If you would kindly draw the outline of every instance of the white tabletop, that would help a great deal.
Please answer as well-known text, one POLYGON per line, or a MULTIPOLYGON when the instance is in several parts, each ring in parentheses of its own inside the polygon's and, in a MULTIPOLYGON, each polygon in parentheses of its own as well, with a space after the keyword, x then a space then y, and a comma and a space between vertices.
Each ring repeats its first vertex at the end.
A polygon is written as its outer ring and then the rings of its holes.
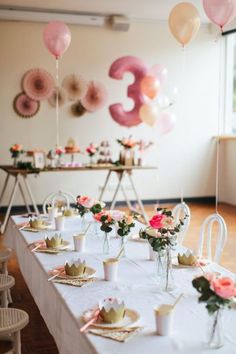
MULTIPOLYGON (((203 273, 199 268, 181 269, 174 269, 174 275, 176 286, 174 292, 168 293, 158 291, 155 275, 155 262, 148 260, 148 245, 142 242, 128 241, 126 249, 127 258, 122 258, 119 264, 119 278, 117 283, 108 282, 104 281, 102 260, 108 257, 102 254, 102 234, 95 235, 93 226, 91 227, 86 246, 86 253, 81 254, 72 250, 73 246, 72 234, 78 231, 80 220, 76 217, 66 219, 66 229, 62 233, 63 239, 69 241, 71 251, 54 255, 30 252, 28 245, 33 242, 44 238, 45 232, 34 233, 25 231, 20 231, 16 228, 16 224, 24 222, 26 218, 15 216, 10 219, 6 232, 6 244, 15 249, 22 274, 37 305, 48 327, 56 342, 60 354, 134 354, 179 353, 183 354, 196 353, 210 353, 201 345, 205 338, 208 315, 204 305, 198 303, 198 294, 191 284, 192 278, 203 273), (111 296, 119 297, 124 300, 127 307, 138 311, 140 318, 138 325, 144 326, 144 330, 139 334, 126 343, 121 343, 89 334, 82 334, 78 331, 82 323, 80 319, 84 311, 95 306, 99 300, 111 296), (64 264, 65 260, 69 260, 78 257, 86 260, 86 264, 96 269, 97 281, 87 284, 81 288, 48 282, 48 271, 56 266, 64 264), (154 307, 164 303, 173 303, 180 293, 184 293, 184 297, 176 308, 174 322, 174 331, 170 337, 162 337, 155 335, 154 307)), ((220 354, 231 354, 236 353, 236 338, 235 334, 236 310, 225 310, 224 325, 226 332, 225 346, 216 351, 220 354)), ((206 267, 208 271, 215 271, 232 276, 235 275, 218 265, 212 263, 206 267)), ((111 244, 111 256, 117 255, 120 247, 120 240, 112 237, 111 244)), ((137 233, 142 224, 138 224, 132 233, 137 233)), ((46 231, 51 234, 56 231, 46 231)))

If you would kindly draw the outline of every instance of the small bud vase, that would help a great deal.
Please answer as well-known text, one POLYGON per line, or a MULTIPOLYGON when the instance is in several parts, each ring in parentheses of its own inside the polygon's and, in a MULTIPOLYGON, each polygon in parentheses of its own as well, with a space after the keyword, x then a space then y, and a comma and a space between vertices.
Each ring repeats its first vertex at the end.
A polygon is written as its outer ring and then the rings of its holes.
POLYGON ((224 334, 222 321, 223 309, 220 309, 215 312, 214 313, 209 315, 209 320, 207 326, 207 337, 206 346, 210 349, 217 349, 223 346, 224 344, 224 334))
POLYGON ((126 238, 125 236, 121 237, 120 248, 120 249, 123 248, 123 251, 121 257, 126 257, 126 238))
POLYGON ((103 254, 109 254, 110 252, 110 245, 109 234, 106 232, 104 232, 103 248, 103 254))
POLYGON ((157 252, 156 259, 156 266, 157 274, 158 286, 160 290, 168 292, 174 289, 174 282, 172 264, 171 249, 172 248, 168 247, 166 249, 159 252, 157 252))

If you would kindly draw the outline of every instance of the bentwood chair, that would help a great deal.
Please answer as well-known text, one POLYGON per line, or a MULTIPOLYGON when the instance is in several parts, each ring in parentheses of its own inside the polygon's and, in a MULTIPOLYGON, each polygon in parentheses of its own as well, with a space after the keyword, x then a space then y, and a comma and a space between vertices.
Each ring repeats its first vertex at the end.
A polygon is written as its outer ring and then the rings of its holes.
POLYGON ((172 211, 172 214, 175 220, 176 221, 177 221, 181 218, 182 219, 184 224, 182 226, 180 232, 179 232, 177 241, 179 245, 182 245, 184 239, 188 230, 190 223, 191 216, 190 209, 186 203, 185 202, 181 202, 174 207, 172 211))
POLYGON ((74 195, 68 192, 58 191, 59 192, 52 193, 48 195, 45 199, 43 203, 43 213, 46 214, 47 214, 47 208, 49 205, 53 207, 57 207, 60 211, 61 210, 65 208, 70 208, 70 204, 73 203, 73 205, 76 201, 76 199, 74 195))
POLYGON ((217 263, 219 263, 225 244, 227 240, 227 227, 225 222, 222 216, 217 213, 214 213, 207 217, 204 221, 201 227, 198 248, 198 256, 201 257, 203 256, 204 242, 205 240, 206 242, 206 255, 207 259, 212 260, 217 263), (212 258, 212 244, 213 226, 217 226, 217 241, 214 255, 212 258))
MULTIPOLYGON (((0 250, 0 274, 3 274, 8 275, 8 271, 7 264, 10 257, 12 253, 12 250, 9 248, 5 248, 0 250)), ((12 303, 11 293, 10 292, 10 288, 8 291, 8 302, 11 303, 12 303)))
POLYGON ((1 303, 1 307, 6 308, 4 307, 8 307, 8 303, 9 303, 8 299, 9 299, 8 295, 9 291, 15 284, 15 280, 12 276, 4 274, 0 274, 0 289, 1 303))
POLYGON ((20 331, 29 323, 29 318, 28 314, 24 311, 18 309, 12 308, 5 308, 0 310, 0 354, 21 354, 21 338, 20 331))

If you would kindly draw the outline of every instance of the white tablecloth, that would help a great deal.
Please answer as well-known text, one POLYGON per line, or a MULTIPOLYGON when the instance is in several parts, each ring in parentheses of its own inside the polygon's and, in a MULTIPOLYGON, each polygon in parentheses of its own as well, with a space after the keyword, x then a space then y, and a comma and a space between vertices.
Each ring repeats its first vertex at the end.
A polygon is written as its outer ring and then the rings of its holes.
MULTIPOLYGON (((130 354, 179 353, 183 354, 196 353, 210 353, 203 347, 208 319, 208 314, 203 304, 197 302, 198 295, 191 283, 194 276, 202 274, 200 269, 174 269, 176 288, 171 294, 157 291, 155 275, 155 263, 148 260, 148 244, 132 241, 127 242, 126 252, 127 257, 121 259, 119 266, 119 281, 115 283, 104 281, 102 260, 107 257, 102 254, 102 235, 95 236, 92 225, 87 241, 85 254, 81 254, 71 251, 54 255, 30 252, 28 246, 33 241, 43 239, 46 232, 34 233, 18 230, 15 225, 25 221, 24 217, 14 216, 9 221, 6 233, 6 244, 15 249, 17 255, 20 268, 28 287, 58 347, 60 354, 130 354), (127 307, 138 311, 141 317, 138 324, 144 326, 144 331, 126 343, 120 343, 89 334, 81 334, 79 330, 81 323, 80 317, 84 311, 96 305, 99 300, 109 296, 114 296, 124 299, 127 307), (48 282, 48 271, 56 266, 64 264, 65 260, 78 257, 85 259, 88 265, 96 269, 98 280, 81 288, 48 282), (173 303, 180 293, 185 293, 183 298, 176 308, 174 322, 174 330, 172 336, 168 337, 155 336, 154 307, 164 303, 173 303)), ((225 310, 224 323, 226 338, 224 347, 217 350, 217 354, 231 354, 236 353, 236 310, 225 310)), ((62 232, 63 238, 71 243, 71 249, 73 249, 72 235, 78 230, 79 218, 66 218, 66 230, 62 232)), ((223 274, 234 275, 218 265, 212 263, 206 267, 208 271, 217 271, 223 274)), ((120 245, 120 240, 113 238, 111 242, 111 255, 117 255, 120 245)), ((135 234, 141 226, 136 226, 135 234)))

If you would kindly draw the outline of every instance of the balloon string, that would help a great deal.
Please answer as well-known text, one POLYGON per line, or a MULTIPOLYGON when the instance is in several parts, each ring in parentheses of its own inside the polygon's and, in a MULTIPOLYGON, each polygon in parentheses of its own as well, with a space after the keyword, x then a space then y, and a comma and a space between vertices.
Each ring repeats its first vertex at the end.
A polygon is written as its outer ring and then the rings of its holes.
MULTIPOLYGON (((182 107, 185 107, 184 103, 185 93, 185 83, 186 65, 186 49, 184 45, 182 47, 183 56, 182 63, 182 71, 181 75, 182 79, 182 85, 181 83, 182 89, 182 107)), ((184 201, 184 173, 183 171, 186 169, 182 168, 182 174, 181 178, 180 193, 181 203, 185 202, 184 201)), ((182 108, 182 113, 184 117, 185 110, 184 112, 184 108, 182 108)))
POLYGON ((218 213, 219 195, 219 181, 220 161, 220 133, 221 129, 220 125, 221 117, 221 92, 222 72, 221 68, 222 58, 222 52, 223 54, 222 47, 222 38, 219 38, 219 77, 218 82, 219 86, 218 93, 218 118, 217 129, 216 148, 216 170, 215 199, 215 212, 218 213))
POLYGON ((60 59, 56 58, 56 145, 59 146, 59 60, 60 59))

